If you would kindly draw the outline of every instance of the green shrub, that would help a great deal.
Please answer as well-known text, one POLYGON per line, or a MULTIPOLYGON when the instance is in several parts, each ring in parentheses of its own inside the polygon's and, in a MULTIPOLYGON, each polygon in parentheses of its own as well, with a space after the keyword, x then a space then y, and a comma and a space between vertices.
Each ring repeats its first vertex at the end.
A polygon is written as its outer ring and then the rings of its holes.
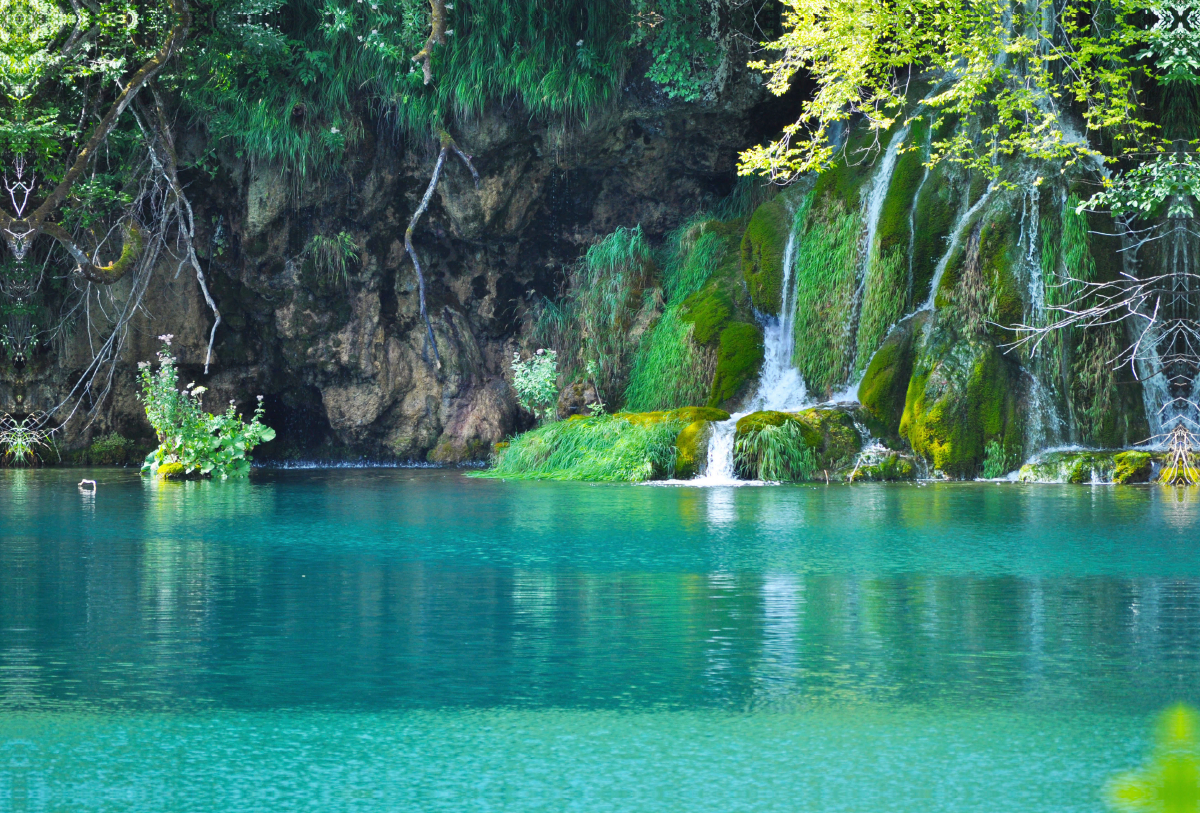
POLYGON ((153 475, 165 464, 180 464, 185 475, 217 476, 223 478, 245 476, 249 473, 252 449, 275 437, 275 431, 261 422, 263 415, 262 396, 258 396, 258 405, 250 424, 244 422, 232 402, 225 413, 215 415, 203 412, 200 397, 207 388, 191 385, 180 390, 175 358, 169 351, 172 336, 161 336, 165 347, 158 353, 159 369, 152 372, 150 362, 139 362, 139 375, 142 388, 140 398, 145 406, 147 416, 158 437, 159 446, 146 460, 142 473, 153 475))
POLYGON ((109 465, 122 466, 129 462, 130 455, 134 448, 134 442, 116 433, 109 433, 97 439, 91 444, 86 453, 87 462, 92 465, 109 465))
POLYGON ((557 373, 557 353, 552 350, 539 349, 529 360, 521 361, 519 353, 514 353, 511 365, 513 373, 513 385, 521 405, 532 413, 540 423, 552 417, 559 393, 556 385, 557 373))

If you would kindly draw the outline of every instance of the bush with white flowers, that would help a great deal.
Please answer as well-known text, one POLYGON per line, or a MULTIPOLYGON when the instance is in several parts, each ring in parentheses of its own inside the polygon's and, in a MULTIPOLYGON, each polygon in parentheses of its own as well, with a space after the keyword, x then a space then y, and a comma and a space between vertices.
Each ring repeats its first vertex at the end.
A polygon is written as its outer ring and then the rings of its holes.
POLYGON ((188 383, 187 387, 179 388, 176 359, 170 352, 171 334, 159 337, 165 345, 158 355, 158 370, 154 371, 150 362, 139 362, 139 376, 142 388, 141 399, 145 406, 147 416, 158 437, 160 446, 147 457, 142 472, 150 475, 163 474, 173 477, 206 476, 222 478, 246 476, 250 471, 251 452, 256 446, 275 437, 275 431, 261 421, 264 413, 261 394, 252 420, 248 423, 243 420, 232 401, 224 413, 214 415, 203 411, 201 397, 207 388, 188 383))
POLYGON ((514 353, 512 364, 514 387, 521 405, 533 413, 539 422, 543 422, 552 416, 558 399, 557 378, 557 353, 553 350, 538 349, 530 359, 522 361, 519 353, 514 353))

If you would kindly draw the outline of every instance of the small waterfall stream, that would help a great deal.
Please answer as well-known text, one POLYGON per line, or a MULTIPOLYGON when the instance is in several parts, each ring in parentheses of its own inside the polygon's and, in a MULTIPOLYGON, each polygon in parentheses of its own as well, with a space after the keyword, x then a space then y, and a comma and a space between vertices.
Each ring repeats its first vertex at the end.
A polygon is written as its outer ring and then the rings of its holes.
POLYGON ((691 482, 700 485, 738 484, 734 464, 734 447, 737 421, 751 412, 764 410, 795 411, 808 405, 807 389, 799 372, 793 365, 795 310, 793 273, 798 232, 801 224, 793 221, 786 245, 783 261, 781 304, 779 317, 767 317, 764 326, 764 361, 756 391, 744 411, 733 414, 729 420, 714 424, 709 442, 707 463, 704 474, 691 482))

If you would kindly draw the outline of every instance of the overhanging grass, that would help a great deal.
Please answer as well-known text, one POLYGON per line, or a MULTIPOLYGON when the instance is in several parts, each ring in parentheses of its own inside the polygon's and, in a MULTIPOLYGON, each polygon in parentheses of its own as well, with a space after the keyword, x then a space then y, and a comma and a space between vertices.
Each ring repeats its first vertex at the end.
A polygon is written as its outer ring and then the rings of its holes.
POLYGON ((667 477, 673 475, 676 453, 675 441, 686 422, 672 418, 656 422, 633 422, 618 414, 568 420, 548 424, 514 438, 508 447, 499 452, 492 468, 470 476, 506 479, 635 482, 667 477))
POLYGON ((818 466, 816 454, 806 443, 802 426, 798 421, 788 420, 779 425, 766 425, 753 429, 738 437, 735 443, 735 462, 739 472, 755 479, 778 482, 795 482, 812 480, 818 466))
POLYGON ((715 364, 715 357, 711 351, 697 346, 692 339, 693 326, 679 318, 680 304, 668 308, 649 337, 643 340, 636 355, 625 394, 625 408, 634 412, 658 411, 707 403, 715 364))

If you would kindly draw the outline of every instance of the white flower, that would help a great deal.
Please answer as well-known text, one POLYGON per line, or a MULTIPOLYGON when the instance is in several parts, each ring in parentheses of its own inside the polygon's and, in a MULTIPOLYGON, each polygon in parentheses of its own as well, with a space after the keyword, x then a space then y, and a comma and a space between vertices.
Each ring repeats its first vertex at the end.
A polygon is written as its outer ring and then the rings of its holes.
POLYGON ((537 351, 537 355, 544 355, 545 351, 544 349, 538 349, 537 351))
POLYGON ((340 132, 340 131, 338 127, 332 127, 330 131, 332 134, 336 134, 340 132))
POLYGON ((257 394, 257 399, 260 403, 261 402, 264 400, 264 396, 260 394, 258 396, 257 394))
POLYGON ((192 396, 197 396, 207 391, 208 388, 203 386, 198 386, 191 390, 192 396))
POLYGON ((164 342, 165 344, 170 345, 173 338, 173 334, 163 334, 158 337, 160 341, 164 342))
POLYGON ((581 39, 577 41, 576 46, 579 47, 583 46, 585 40, 581 39))
POLYGON ((139 361, 138 364, 139 369, 146 369, 150 367, 150 362, 146 361, 139 361))

